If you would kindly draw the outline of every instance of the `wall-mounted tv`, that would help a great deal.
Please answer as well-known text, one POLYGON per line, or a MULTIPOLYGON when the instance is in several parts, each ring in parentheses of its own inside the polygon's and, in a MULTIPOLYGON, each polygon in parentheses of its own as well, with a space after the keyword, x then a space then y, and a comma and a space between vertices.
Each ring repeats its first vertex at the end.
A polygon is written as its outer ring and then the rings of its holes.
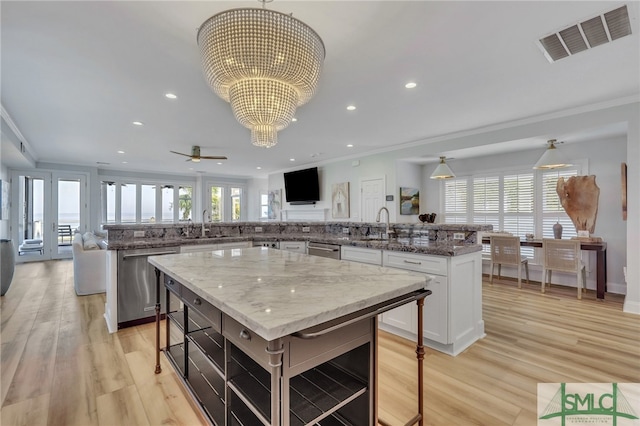
POLYGON ((285 187, 286 201, 293 204, 312 204, 320 200, 318 172, 317 167, 313 168, 284 173, 284 183, 285 187))

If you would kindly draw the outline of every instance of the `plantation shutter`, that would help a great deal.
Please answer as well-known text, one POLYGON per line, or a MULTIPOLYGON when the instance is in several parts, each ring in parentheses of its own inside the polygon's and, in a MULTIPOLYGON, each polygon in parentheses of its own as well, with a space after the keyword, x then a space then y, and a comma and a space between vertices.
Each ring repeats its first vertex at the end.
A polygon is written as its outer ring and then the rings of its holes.
POLYGON ((444 216, 444 223, 467 223, 467 179, 452 179, 444 182, 444 188, 445 198, 444 203, 445 209, 444 216))
POLYGON ((567 178, 578 174, 577 169, 562 169, 564 170, 546 171, 542 173, 542 234, 544 238, 553 238, 553 224, 560 223, 563 227, 562 238, 570 238, 578 235, 571 220, 566 213, 560 202, 560 199, 556 192, 557 181, 561 177, 567 178))

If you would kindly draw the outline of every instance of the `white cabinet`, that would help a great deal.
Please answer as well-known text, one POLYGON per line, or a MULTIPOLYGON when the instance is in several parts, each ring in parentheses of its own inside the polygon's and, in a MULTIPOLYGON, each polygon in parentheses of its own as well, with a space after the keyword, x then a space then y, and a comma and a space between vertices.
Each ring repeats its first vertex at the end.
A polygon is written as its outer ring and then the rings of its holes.
POLYGON ((219 242, 217 249, 221 250, 225 249, 244 248, 248 248, 252 247, 252 243, 249 241, 242 241, 238 242, 220 243, 219 242))
MULTIPOLYGON (((426 298, 423 311, 423 337, 442 344, 448 344, 447 320, 448 314, 447 257, 425 255, 400 252, 383 251, 383 266, 396 268, 429 274, 433 277, 426 287, 433 293, 426 298)), ((383 314, 382 322, 387 325, 398 328, 402 332, 407 332, 414 336, 417 332, 417 325, 416 310, 414 304, 407 304, 383 314)))
MULTIPOLYGON (((440 256, 381 250, 347 246, 342 246, 341 259, 402 269, 430 275, 432 278, 425 287, 433 292, 425 298, 423 313, 423 339, 424 345, 451 355, 457 355, 477 340, 484 337, 484 323, 482 317, 482 265, 481 252, 452 256, 440 256)), ((409 339, 415 340, 417 333, 417 318, 416 305, 411 303, 380 314, 379 328, 409 339)))
POLYGON ((341 260, 345 260, 377 265, 382 266, 382 251, 373 249, 355 247, 351 246, 344 246, 344 244, 341 248, 341 260))
MULTIPOLYGON (((479 339, 485 336, 482 315, 482 261, 480 252, 454 256, 437 256, 390 251, 383 251, 383 266, 392 267, 429 274, 433 277, 426 286, 433 293, 425 299, 423 314, 423 340, 425 345, 438 350, 455 356, 479 339)), ((415 307, 411 305, 405 305, 383 314, 380 328, 408 338, 415 338, 417 332, 416 328, 415 307)))
POLYGON ((307 250, 306 249, 306 241, 281 241, 279 246, 281 250, 285 250, 303 254, 306 254, 307 250))

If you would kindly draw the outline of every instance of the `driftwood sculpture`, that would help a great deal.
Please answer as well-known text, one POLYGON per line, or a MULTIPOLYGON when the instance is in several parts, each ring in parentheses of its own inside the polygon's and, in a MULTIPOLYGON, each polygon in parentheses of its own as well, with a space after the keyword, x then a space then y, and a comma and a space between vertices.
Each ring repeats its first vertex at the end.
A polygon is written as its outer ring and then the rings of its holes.
POLYGON ((588 230, 591 235, 594 231, 597 215, 599 195, 600 190, 595 181, 596 175, 591 175, 587 176, 574 176, 570 177, 566 180, 561 176, 557 182, 556 191, 560 199, 561 204, 578 231, 583 230, 588 230))

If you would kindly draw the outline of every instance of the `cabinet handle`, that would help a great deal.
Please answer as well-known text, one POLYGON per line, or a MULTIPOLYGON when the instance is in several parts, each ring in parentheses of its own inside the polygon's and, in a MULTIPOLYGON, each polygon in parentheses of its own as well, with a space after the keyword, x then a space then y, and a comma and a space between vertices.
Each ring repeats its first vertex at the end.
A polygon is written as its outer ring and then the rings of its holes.
POLYGON ((202 303, 200 298, 195 298, 193 303, 196 305, 201 305, 201 303, 202 303))
POLYGON ((175 283, 173 279, 169 279, 167 282, 168 285, 174 285, 174 283, 175 283))
POLYGON ((414 261, 404 260, 404 263, 419 265, 421 265, 421 262, 417 261, 414 261))
POLYGON ((240 338, 251 341, 251 336, 249 332, 245 329, 242 329, 239 335, 240 338))

